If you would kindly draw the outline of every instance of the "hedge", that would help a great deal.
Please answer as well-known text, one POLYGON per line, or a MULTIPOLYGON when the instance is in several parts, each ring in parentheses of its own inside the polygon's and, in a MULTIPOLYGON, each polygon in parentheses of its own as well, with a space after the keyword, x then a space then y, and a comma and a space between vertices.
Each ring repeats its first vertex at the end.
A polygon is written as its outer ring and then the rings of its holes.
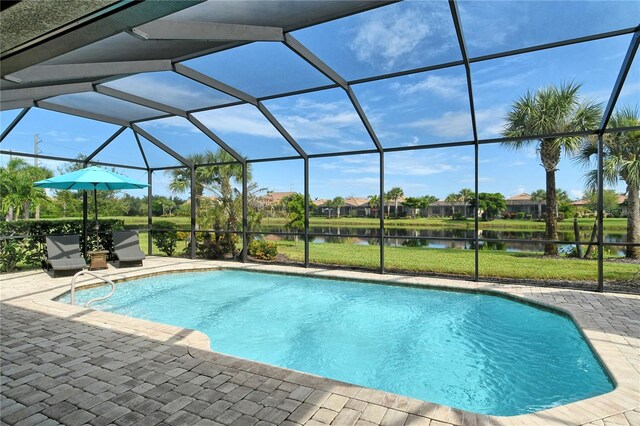
MULTIPOLYGON (((77 234, 82 235, 83 227, 82 219, 66 219, 62 220, 21 220, 9 222, 4 221, 0 222, 0 233, 2 237, 0 247, 0 270, 9 272, 21 263, 38 266, 46 256, 45 237, 51 235, 62 235, 77 234)), ((113 245, 111 231, 124 230, 124 222, 120 219, 99 219, 100 229, 100 243, 103 248, 112 251, 113 245)), ((88 221, 88 233, 90 238, 94 233, 94 221, 88 221)), ((83 250, 83 241, 80 237, 80 249, 83 250)))

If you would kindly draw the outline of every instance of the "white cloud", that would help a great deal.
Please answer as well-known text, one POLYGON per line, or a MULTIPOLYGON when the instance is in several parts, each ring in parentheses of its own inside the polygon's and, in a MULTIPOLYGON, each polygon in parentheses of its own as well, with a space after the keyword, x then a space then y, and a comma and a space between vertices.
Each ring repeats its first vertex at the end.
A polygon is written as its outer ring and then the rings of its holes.
POLYGON ((451 32, 450 18, 446 15, 445 10, 435 3, 430 5, 418 2, 410 7, 392 7, 385 9, 381 9, 370 15, 368 20, 359 26, 355 32, 355 36, 349 46, 359 61, 380 66, 388 71, 399 63, 414 63, 419 60, 424 61, 424 57, 434 56, 452 48, 451 44, 444 41, 451 32), (422 45, 427 39, 438 38, 426 48, 422 45))
POLYGON ((527 18, 519 15, 517 1, 515 5, 510 5, 509 2, 500 2, 498 3, 477 1, 479 2, 465 2, 459 4, 459 8, 465 30, 467 43, 469 47, 481 49, 485 50, 490 49, 493 51, 502 50, 512 39, 521 26, 521 20, 527 18), (486 25, 489 21, 492 25, 486 25), (471 20, 466 18, 471 16, 471 20))
POLYGON ((450 172, 457 172, 462 167, 443 153, 438 153, 425 151, 423 152, 410 152, 394 153, 392 158, 385 162, 385 175, 396 176, 428 176, 450 172))
POLYGON ((448 111, 443 114, 439 117, 435 118, 424 119, 418 120, 408 124, 407 127, 412 128, 425 128, 437 135, 448 138, 458 138, 472 135, 470 113, 463 111, 456 112, 448 111))
POLYGON ((318 103, 299 100, 289 114, 280 114, 279 121, 296 139, 315 141, 333 139, 337 140, 342 145, 362 146, 368 144, 356 135, 347 135, 346 132, 353 132, 362 133, 364 129, 361 120, 355 111, 346 102, 318 103))
MULTIPOLYGON (((533 69, 528 71, 505 77, 492 78, 485 81, 474 81, 474 88, 483 90, 490 89, 500 89, 518 87, 524 87, 527 80, 539 70, 533 69)), ((491 75, 493 75, 496 70, 491 67, 491 75)), ((474 74, 477 78, 477 74, 482 74, 479 72, 474 74)), ((504 70, 500 70, 497 72, 504 72, 504 70)))
POLYGON ((430 75, 416 83, 410 84, 402 84, 395 82, 390 85, 390 89, 396 91, 401 95, 409 95, 419 93, 431 93, 447 99, 454 99, 466 96, 466 79, 462 77, 447 77, 430 75))
POLYGON ((141 127, 146 130, 155 128, 162 129, 164 133, 179 136, 177 135, 183 136, 201 132, 185 119, 175 116, 167 118, 149 121, 141 123, 141 127))
POLYGON ((332 163, 322 162, 322 163, 314 165, 315 168, 318 168, 324 170, 332 170, 339 169, 341 166, 337 163, 332 163))
POLYGON ((215 132, 241 134, 268 138, 281 139, 282 137, 278 131, 272 126, 256 108, 247 106, 235 107, 217 109, 196 114, 196 117, 206 126, 215 132))
POLYGON ((331 102, 316 102, 312 100, 304 98, 298 98, 295 103, 294 108, 297 109, 308 109, 318 111, 334 111, 340 109, 345 109, 347 106, 347 102, 343 101, 331 102))
POLYGON ((505 118, 507 111, 506 107, 502 106, 487 108, 489 109, 476 110, 476 121, 480 138, 485 138, 500 137, 504 128, 505 122, 505 118))
MULTIPOLYGON (((405 126, 411 128, 426 129, 435 135, 449 139, 472 138, 472 129, 471 116, 468 111, 447 111, 438 117, 432 118, 426 118, 414 121, 405 126)), ((476 110, 476 121, 480 138, 484 138, 497 137, 501 135, 504 124, 504 118, 506 114, 506 109, 502 106, 481 110, 476 110)))
POLYGON ((141 74, 136 76, 117 80, 104 85, 145 98, 152 99, 158 102, 170 105, 179 105, 184 108, 194 108, 226 102, 230 99, 228 97, 212 90, 210 91, 202 87, 195 89, 199 86, 184 84, 179 77, 171 82, 165 81, 152 75, 145 75, 141 74))

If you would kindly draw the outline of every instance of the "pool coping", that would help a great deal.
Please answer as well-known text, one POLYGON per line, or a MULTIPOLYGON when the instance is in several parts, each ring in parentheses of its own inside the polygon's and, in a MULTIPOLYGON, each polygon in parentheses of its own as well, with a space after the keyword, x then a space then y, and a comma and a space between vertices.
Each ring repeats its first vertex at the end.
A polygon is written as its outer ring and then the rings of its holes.
MULTIPOLYGON (((606 297, 640 302, 640 297, 633 295, 608 294, 604 296, 597 293, 575 290, 464 281, 436 278, 335 270, 278 265, 178 259, 159 261, 158 266, 121 269, 110 268, 109 272, 117 283, 135 279, 175 272, 197 272, 220 269, 241 270, 364 282, 491 294, 564 313, 573 320, 613 381, 616 389, 605 394, 533 413, 514 416, 487 416, 401 396, 408 408, 420 407, 419 412, 411 413, 437 421, 463 425, 464 418, 474 418, 476 423, 482 422, 504 424, 585 424, 640 408, 640 350, 640 337, 635 326, 633 334, 608 332, 590 319, 590 312, 577 301, 584 300, 591 301, 606 297), (625 354, 631 349, 630 360, 625 354), (566 300, 572 295, 576 300, 566 300)), ((288 369, 265 364, 211 351, 209 338, 201 332, 135 318, 68 305, 51 300, 67 292, 70 279, 54 279, 42 271, 38 276, 40 291, 28 293, 27 285, 1 285, 0 301, 33 309, 52 315, 75 318, 74 320, 186 346, 193 355, 249 371, 255 371, 296 384, 309 386, 366 402, 384 405, 384 401, 397 401, 397 395, 288 369)), ((91 278, 80 281, 78 288, 96 285, 98 280, 91 278)), ((19 279, 22 273, 3 275, 10 280, 19 279)), ((630 318, 634 324, 640 323, 639 318, 630 318)), ((145 263, 153 263, 151 256, 145 263)), ((396 410, 402 407, 388 406, 396 410)))

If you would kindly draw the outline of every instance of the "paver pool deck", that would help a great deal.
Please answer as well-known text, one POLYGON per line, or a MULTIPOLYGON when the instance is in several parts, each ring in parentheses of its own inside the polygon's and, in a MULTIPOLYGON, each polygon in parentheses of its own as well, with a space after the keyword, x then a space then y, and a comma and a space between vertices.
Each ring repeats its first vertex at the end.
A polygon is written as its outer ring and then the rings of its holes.
MULTIPOLYGON (((174 271, 232 268, 382 282, 397 284, 493 291, 558 308, 570 314, 581 328, 616 382, 615 390, 604 395, 531 414, 509 417, 485 416, 303 373, 238 358, 210 351, 208 337, 200 332, 56 302, 52 299, 68 291, 71 278, 55 278, 41 270, 0 275, 1 382, 0 419, 3 424, 140 425, 166 424, 175 425, 322 425, 543 425, 547 424, 640 425, 640 296, 551 288, 463 281, 273 265, 148 257, 143 267, 117 269, 111 266, 107 272, 113 280, 123 280, 174 271)), ((86 275, 79 285, 94 284, 99 281, 86 275)))

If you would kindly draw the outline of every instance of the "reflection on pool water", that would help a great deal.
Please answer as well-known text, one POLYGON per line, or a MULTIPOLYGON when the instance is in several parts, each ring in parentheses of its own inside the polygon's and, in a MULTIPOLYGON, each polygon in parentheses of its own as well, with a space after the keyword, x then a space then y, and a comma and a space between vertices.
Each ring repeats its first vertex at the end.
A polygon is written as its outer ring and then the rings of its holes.
MULTIPOLYGON (((605 393, 613 389, 612 383, 573 322, 565 316, 500 297, 480 294, 351 282, 283 275, 224 270, 209 272, 164 275, 121 284, 112 298, 94 305, 97 309, 198 330, 210 336, 212 350, 383 390, 483 414, 512 415, 533 412, 605 393)), ((78 292, 78 304, 108 292, 105 286, 78 292)))

